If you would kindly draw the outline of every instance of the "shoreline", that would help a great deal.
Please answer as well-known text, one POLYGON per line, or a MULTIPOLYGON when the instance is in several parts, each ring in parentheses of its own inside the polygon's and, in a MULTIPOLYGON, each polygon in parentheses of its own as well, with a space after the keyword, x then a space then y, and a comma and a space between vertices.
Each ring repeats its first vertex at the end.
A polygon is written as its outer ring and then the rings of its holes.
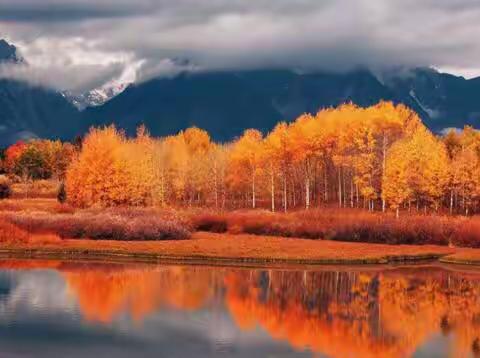
POLYGON ((309 265, 313 266, 326 265, 375 265, 417 263, 429 261, 452 264, 476 266, 480 266, 480 249, 467 249, 430 245, 394 245, 357 243, 321 240, 316 241, 304 239, 248 235, 215 234, 204 232, 193 233, 192 239, 179 241, 159 241, 151 242, 137 241, 133 242, 78 239, 60 239, 43 243, 39 234, 39 242, 0 245, 0 259, 44 259, 97 260, 148 263, 172 263, 226 265, 309 265))
POLYGON ((389 256, 382 258, 328 259, 330 258, 318 259, 299 259, 267 258, 241 257, 240 258, 215 256, 189 255, 178 256, 170 255, 140 253, 136 252, 88 250, 79 249, 67 250, 58 249, 58 250, 35 248, 29 249, 17 248, 10 248, 8 249, 0 249, 0 259, 49 259, 72 260, 91 260, 148 263, 168 263, 201 264, 214 265, 218 264, 229 265, 255 264, 264 265, 275 265, 279 264, 296 265, 321 266, 340 265, 378 265, 431 262, 452 263, 459 264, 462 262, 456 261, 444 261, 443 258, 449 254, 405 255, 395 256, 389 256))

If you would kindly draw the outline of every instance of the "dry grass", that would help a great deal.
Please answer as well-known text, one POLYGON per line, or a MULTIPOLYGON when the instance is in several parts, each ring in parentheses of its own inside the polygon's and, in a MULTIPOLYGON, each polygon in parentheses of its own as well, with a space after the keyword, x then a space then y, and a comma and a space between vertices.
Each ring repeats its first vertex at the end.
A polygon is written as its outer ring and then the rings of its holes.
POLYGON ((0 212, 10 211, 19 212, 26 212, 39 211, 51 213, 64 212, 67 210, 72 213, 75 212, 75 209, 66 204, 60 204, 54 199, 36 198, 34 199, 12 199, 0 200, 0 212))
POLYGON ((12 191, 12 196, 15 198, 56 198, 58 191, 59 186, 59 182, 54 180, 37 180, 32 183, 15 183, 11 185, 12 191))
POLYGON ((45 234, 33 235, 27 231, 10 222, 0 219, 0 243, 5 245, 30 244, 58 244, 61 240, 57 235, 51 234, 45 234))
POLYGON ((91 240, 60 240, 56 242, 39 244, 30 242, 4 246, 10 254, 27 255, 31 257, 63 257, 74 258, 95 257, 101 259, 126 259, 157 260, 162 259, 202 261, 240 262, 272 263, 279 262, 310 264, 335 263, 339 264, 384 263, 397 261, 432 258, 436 258, 456 252, 448 247, 426 245, 422 246, 369 244, 351 243, 328 241, 317 241, 301 239, 290 239, 274 237, 261 237, 253 235, 240 235, 201 233, 193 233, 191 240, 175 241, 155 241, 145 242, 123 241, 97 241, 93 246, 91 240))

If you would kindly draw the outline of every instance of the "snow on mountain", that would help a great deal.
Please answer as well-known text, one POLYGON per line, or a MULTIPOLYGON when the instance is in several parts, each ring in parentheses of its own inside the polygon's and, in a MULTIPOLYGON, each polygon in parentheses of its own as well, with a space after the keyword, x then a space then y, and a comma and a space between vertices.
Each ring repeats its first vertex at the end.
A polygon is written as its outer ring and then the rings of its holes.
POLYGON ((68 92, 64 92, 64 96, 76 107, 80 110, 83 110, 88 107, 92 107, 99 106, 105 103, 111 99, 125 90, 132 82, 127 82, 129 83, 124 83, 113 85, 108 84, 101 87, 79 95, 74 95, 68 92))
POLYGON ((137 72, 143 62, 139 61, 126 67, 120 76, 106 83, 100 87, 81 94, 75 94, 67 92, 64 92, 64 96, 74 105, 80 110, 83 110, 88 107, 95 107, 103 104, 124 91, 127 87, 135 82, 137 77, 137 72))
POLYGON ((414 88, 409 91, 409 94, 422 110, 426 112, 430 117, 430 118, 434 119, 440 116, 441 115, 440 111, 433 109, 430 108, 421 102, 421 100, 417 98, 414 88))

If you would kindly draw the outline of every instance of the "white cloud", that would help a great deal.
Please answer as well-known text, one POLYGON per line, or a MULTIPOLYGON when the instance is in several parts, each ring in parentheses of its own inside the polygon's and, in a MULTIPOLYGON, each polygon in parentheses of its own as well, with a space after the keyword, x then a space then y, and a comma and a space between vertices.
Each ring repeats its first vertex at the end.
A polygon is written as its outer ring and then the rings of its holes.
POLYGON ((96 88, 117 77, 125 76, 126 69, 130 66, 135 66, 135 57, 132 53, 108 51, 102 51, 94 41, 88 41, 80 37, 59 39, 44 37, 28 43, 21 41, 15 43, 21 54, 26 60, 26 64, 0 64, 0 78, 9 78, 27 81, 34 85, 44 86, 75 93, 82 93, 92 88, 96 88))
POLYGON ((147 79, 157 75, 171 75, 180 69, 174 58, 188 58, 200 69, 284 67, 317 70, 343 70, 360 65, 376 68, 395 66, 435 66, 442 69, 452 69, 460 74, 467 73, 469 78, 480 74, 478 60, 480 53, 478 18, 480 14, 480 3, 472 0, 449 1, 445 0, 323 0, 259 0, 255 1, 239 0, 138 0, 134 2, 125 0, 42 0, 0 0, 0 32, 19 45, 34 71, 47 72, 63 69, 69 81, 59 78, 56 87, 63 87, 67 81, 79 89, 107 79, 110 68, 122 68, 109 73, 115 78, 126 68, 133 68, 140 63, 139 78, 147 79))

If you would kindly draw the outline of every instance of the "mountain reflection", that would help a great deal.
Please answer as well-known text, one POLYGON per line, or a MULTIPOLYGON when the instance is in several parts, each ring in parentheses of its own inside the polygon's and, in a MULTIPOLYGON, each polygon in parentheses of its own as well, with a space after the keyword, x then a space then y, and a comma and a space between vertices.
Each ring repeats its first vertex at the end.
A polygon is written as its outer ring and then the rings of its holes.
MULTIPOLYGON (((220 307, 230 315, 238 328, 244 332, 262 328, 272 338, 286 342, 297 350, 309 350, 335 357, 361 356, 366 357, 409 357, 431 340, 449 338, 447 355, 454 357, 480 356, 480 273, 453 271, 440 267, 431 266, 378 269, 364 269, 332 268, 328 271, 308 271, 269 269, 216 268, 187 266, 157 266, 81 264, 56 262, 49 262, 47 267, 59 271, 64 279, 69 293, 77 302, 84 318, 89 321, 108 325, 121 315, 128 314, 136 321, 143 321, 156 312, 164 310, 197 311, 220 307)), ((9 262, 9 268, 22 268, 22 264, 9 262)))

